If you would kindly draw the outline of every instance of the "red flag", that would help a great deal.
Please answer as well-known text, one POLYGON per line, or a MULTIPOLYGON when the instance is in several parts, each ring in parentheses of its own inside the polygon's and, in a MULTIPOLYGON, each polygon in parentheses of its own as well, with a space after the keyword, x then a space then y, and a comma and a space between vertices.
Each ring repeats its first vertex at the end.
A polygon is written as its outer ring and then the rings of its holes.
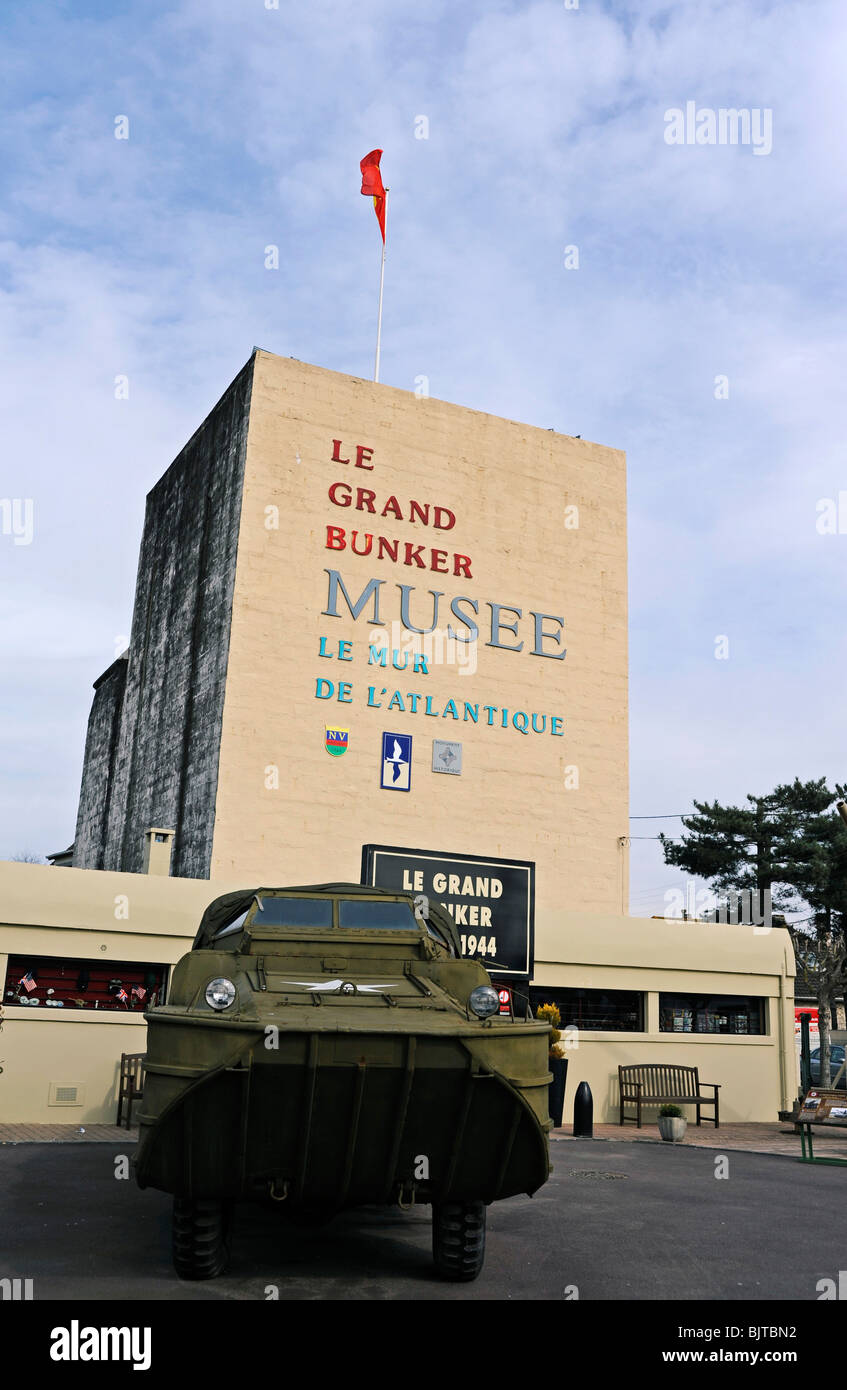
POLYGON ((360 162, 362 177, 361 193, 366 196, 372 196, 375 210, 383 240, 385 244, 385 211, 386 191, 383 185, 379 166, 382 153, 382 149, 375 149, 366 155, 360 162))

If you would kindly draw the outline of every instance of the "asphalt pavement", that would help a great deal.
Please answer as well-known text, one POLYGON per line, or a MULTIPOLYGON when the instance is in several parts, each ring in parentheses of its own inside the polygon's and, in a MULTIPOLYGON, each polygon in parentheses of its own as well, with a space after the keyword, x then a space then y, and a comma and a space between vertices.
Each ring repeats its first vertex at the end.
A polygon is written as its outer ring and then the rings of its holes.
POLYGON ((847 1169, 803 1165, 787 1157, 652 1144, 562 1140, 551 1145, 554 1173, 534 1198, 516 1197, 489 1208, 486 1266, 478 1280, 468 1285, 443 1283, 432 1270, 429 1209, 370 1208, 346 1213, 324 1226, 304 1228, 287 1223, 281 1212, 246 1205, 237 1207, 231 1265, 225 1277, 199 1285, 178 1280, 170 1263, 170 1197, 152 1190, 139 1191, 133 1177, 119 1177, 135 1147, 132 1143, 2 1145, 0 1151, 0 1277, 32 1279, 35 1300, 264 1300, 275 1295, 282 1300, 530 1300, 567 1298, 585 1300, 818 1300, 817 1282, 847 1269, 847 1221, 843 1218, 847 1169))

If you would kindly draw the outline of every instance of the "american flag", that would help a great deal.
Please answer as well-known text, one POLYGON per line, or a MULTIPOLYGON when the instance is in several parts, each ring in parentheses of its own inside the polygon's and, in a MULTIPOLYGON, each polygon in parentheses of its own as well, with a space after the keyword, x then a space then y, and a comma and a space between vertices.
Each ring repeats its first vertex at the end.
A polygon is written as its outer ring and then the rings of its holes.
POLYGON ((132 995, 142 1002, 146 996, 146 992, 145 988, 139 985, 137 985, 132 987, 132 995))
POLYGON ((23 986, 27 991, 29 993, 36 989, 36 983, 33 978, 32 973, 29 972, 19 980, 19 985, 23 986))

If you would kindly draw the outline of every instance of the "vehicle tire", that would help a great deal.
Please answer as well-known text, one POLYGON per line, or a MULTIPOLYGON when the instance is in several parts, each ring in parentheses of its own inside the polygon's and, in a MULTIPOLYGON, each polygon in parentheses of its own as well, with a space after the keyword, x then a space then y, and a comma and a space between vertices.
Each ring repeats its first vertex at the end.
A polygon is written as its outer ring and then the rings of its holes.
POLYGON ((433 1256, 436 1268, 442 1277, 455 1281, 470 1282, 481 1273, 485 1255, 486 1204, 478 1201, 433 1205, 432 1223, 433 1243, 433 1256))
POLYGON ((195 1200, 175 1196, 173 1200, 172 1233, 172 1253, 175 1270, 181 1278, 189 1280, 202 1280, 216 1277, 224 1271, 229 1260, 231 1240, 231 1206, 219 1200, 195 1200))

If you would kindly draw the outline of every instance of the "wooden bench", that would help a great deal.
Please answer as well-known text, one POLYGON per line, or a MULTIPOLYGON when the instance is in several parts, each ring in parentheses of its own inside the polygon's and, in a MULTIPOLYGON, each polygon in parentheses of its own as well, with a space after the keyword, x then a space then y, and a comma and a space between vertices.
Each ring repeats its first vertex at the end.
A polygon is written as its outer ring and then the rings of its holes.
POLYGON ((700 1083, 698 1068, 672 1065, 648 1064, 642 1065, 619 1066, 620 1102, 620 1124, 623 1125, 626 1117, 624 1111, 625 1102, 637 1106, 637 1126, 642 1127, 642 1105, 663 1103, 695 1104, 697 1108, 697 1126, 701 1124, 701 1105, 714 1106, 714 1126, 719 1127, 719 1085, 714 1083, 700 1083), (714 1095, 709 1097, 702 1093, 701 1086, 713 1087, 714 1095))
POLYGON ((117 1117, 117 1127, 121 1126, 123 1107, 126 1102, 126 1126, 128 1130, 131 1126, 132 1101, 143 1098, 143 1067, 145 1054, 121 1054, 117 1117))

